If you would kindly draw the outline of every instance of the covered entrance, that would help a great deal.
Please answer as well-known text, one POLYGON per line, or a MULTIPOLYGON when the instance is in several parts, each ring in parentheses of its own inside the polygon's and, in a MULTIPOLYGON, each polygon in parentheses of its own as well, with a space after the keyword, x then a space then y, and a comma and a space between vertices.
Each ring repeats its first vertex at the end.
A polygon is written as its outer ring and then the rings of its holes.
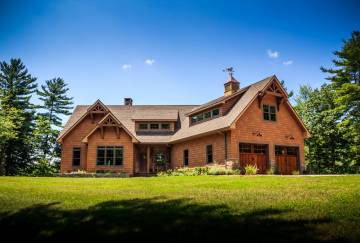
POLYGON ((280 146, 276 145, 275 148, 276 166, 279 174, 292 174, 293 171, 298 171, 299 169, 299 162, 298 164, 299 158, 299 149, 298 147, 284 146, 280 146))
POLYGON ((240 143, 239 146, 239 157, 240 167, 243 168, 247 165, 256 165, 258 169, 258 173, 263 174, 265 173, 268 168, 268 145, 266 144, 256 144, 244 143, 240 143))
POLYGON ((142 175, 147 174, 153 174, 165 170, 170 169, 170 147, 166 145, 136 145, 135 151, 136 151, 135 158, 136 156, 135 163, 135 173, 142 175))

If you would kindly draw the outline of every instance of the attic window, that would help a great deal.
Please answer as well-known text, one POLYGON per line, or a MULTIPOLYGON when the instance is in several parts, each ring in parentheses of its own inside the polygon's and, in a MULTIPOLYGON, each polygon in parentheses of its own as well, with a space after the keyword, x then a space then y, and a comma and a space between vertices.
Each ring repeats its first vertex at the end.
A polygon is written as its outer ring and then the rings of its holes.
POLYGON ((194 124, 203 121, 205 121, 218 117, 220 113, 219 108, 214 108, 216 109, 209 110, 202 113, 197 114, 190 117, 191 121, 191 124, 194 124))
POLYGON ((263 116, 264 120, 272 121, 276 121, 276 111, 275 106, 265 105, 264 103, 263 108, 263 116))
POLYGON ((148 124, 146 123, 140 123, 139 125, 139 129, 142 130, 147 130, 148 128, 148 124))

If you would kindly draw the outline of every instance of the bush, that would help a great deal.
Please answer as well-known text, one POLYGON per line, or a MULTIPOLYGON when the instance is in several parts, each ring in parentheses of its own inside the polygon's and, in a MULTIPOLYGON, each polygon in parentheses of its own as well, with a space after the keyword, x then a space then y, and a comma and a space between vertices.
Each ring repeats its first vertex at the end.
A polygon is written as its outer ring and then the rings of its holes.
POLYGON ((240 171, 227 168, 223 166, 219 165, 211 165, 213 166, 199 167, 194 167, 192 168, 186 167, 170 170, 159 172, 158 171, 157 176, 190 176, 211 175, 231 175, 240 174, 240 171))
POLYGON ((266 171, 266 174, 269 175, 274 175, 275 173, 275 169, 272 165, 271 168, 266 171))
POLYGON ((46 177, 52 176, 57 173, 58 173, 58 166, 54 164, 50 164, 46 159, 41 159, 29 167, 24 170, 20 172, 20 175, 27 176, 46 177))
POLYGON ((258 169, 256 165, 252 165, 248 164, 249 165, 246 165, 244 169, 245 171, 245 175, 256 175, 258 170, 258 169))
POLYGON ((294 170, 293 172, 292 170, 292 175, 300 175, 300 171, 298 170, 294 170))

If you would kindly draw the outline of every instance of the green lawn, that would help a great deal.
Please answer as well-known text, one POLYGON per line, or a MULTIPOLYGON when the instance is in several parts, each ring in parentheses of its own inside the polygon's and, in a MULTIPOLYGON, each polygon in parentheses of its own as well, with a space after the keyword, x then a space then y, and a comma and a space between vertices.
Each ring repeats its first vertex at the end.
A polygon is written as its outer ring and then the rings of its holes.
POLYGON ((11 236, 13 240, 26 237, 27 240, 82 240, 80 241, 121 239, 116 242, 150 239, 165 242, 192 240, 227 242, 242 241, 303 242, 360 242, 360 176, 199 176, 195 177, 110 178, 46 178, 0 177, 0 226, 1 238, 11 236))

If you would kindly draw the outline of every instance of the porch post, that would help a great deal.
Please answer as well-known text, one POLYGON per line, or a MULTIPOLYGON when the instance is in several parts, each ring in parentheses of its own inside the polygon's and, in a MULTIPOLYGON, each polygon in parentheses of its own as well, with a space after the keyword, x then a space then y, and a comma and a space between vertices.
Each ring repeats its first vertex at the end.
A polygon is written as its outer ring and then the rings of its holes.
POLYGON ((147 146, 147 173, 151 172, 150 171, 150 165, 151 161, 150 154, 150 146, 147 146))

